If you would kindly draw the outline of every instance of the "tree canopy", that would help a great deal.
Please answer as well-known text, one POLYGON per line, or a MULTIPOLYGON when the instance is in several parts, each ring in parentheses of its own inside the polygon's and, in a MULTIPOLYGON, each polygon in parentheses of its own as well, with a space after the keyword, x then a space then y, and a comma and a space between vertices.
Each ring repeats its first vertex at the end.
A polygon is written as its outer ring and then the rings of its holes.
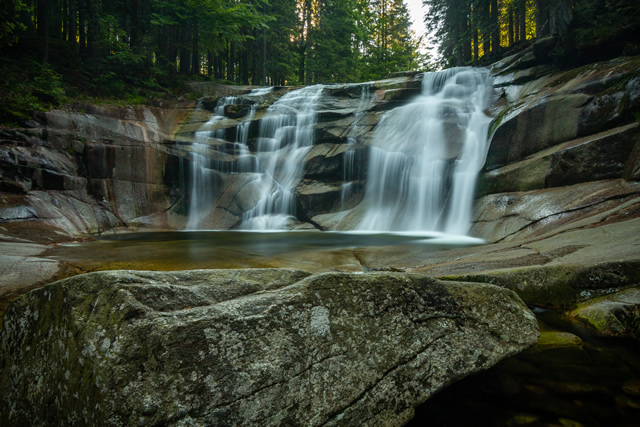
POLYGON ((38 51, 40 63, 59 63, 62 56, 72 55, 81 59, 94 78, 105 81, 113 77, 140 83, 141 78, 152 84, 156 78, 173 79, 179 75, 204 75, 243 84, 279 84, 357 81, 383 77, 390 72, 407 69, 417 65, 416 41, 410 36, 408 11, 401 0, 90 0, 1 0, 1 13, 0 47, 19 46, 38 51))
POLYGON ((444 66, 466 65, 499 58, 506 49, 530 39, 554 35, 560 37, 562 46, 556 50, 555 55, 559 62, 567 61, 569 56, 583 56, 585 60, 596 60, 602 57, 626 53, 624 47, 638 42, 640 27, 640 10, 636 0, 422 0, 428 11, 425 18, 428 30, 433 35, 438 47, 444 66))
MULTIPOLYGON (((400 0, 0 0, 0 88, 0 121, 8 117, 23 120, 29 116, 26 112, 59 105, 69 98, 85 95, 123 99, 129 103, 165 93, 188 79, 209 79, 236 84, 273 85, 371 81, 398 71, 428 69, 430 58, 421 53, 418 45, 425 34, 412 35, 406 3, 400 0)), ((426 10, 425 23, 440 51, 441 66, 481 64, 496 60, 512 48, 533 38, 556 34, 559 41, 553 54, 556 62, 585 61, 629 53, 640 54, 640 11, 635 0, 423 0, 426 10)))
POLYGON ((273 85, 368 81, 385 77, 391 72, 425 68, 427 58, 418 52, 419 39, 410 33, 409 13, 401 0, 0 0, 0 73, 6 77, 0 80, 0 122, 17 123, 30 117, 32 111, 57 106, 71 99, 90 97, 135 103, 174 93, 185 80, 209 79, 232 84, 273 85))

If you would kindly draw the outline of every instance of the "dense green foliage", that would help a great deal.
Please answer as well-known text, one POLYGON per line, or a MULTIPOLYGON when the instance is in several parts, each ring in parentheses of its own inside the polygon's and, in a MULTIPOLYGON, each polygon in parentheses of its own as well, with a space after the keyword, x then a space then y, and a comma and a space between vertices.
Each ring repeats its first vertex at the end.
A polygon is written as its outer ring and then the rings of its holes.
POLYGON ((635 51, 640 40, 640 9, 636 0, 422 0, 429 10, 425 18, 428 28, 438 43, 443 65, 448 66, 469 64, 498 59, 506 49, 530 39, 554 35, 560 38, 560 44, 555 52, 556 62, 576 64, 601 59, 635 51))
POLYGON ((426 67, 425 58, 417 53, 417 40, 410 34, 408 12, 402 0, 62 0, 0 0, 0 71, 7 77, 0 86, 0 97, 8 101, 2 108, 2 121, 8 118, 21 119, 28 110, 57 105, 65 99, 65 94, 54 94, 43 100, 39 93, 49 91, 53 81, 73 98, 79 95, 118 98, 147 99, 162 95, 185 79, 206 78, 231 83, 262 85, 304 84, 370 80, 386 76, 391 72, 426 67), (15 71, 23 66, 28 69, 29 79, 15 71))
MULTIPOLYGON (((417 52, 422 35, 411 34, 408 10, 401 0, 0 0, 0 122, 19 122, 29 117, 31 111, 57 106, 71 99, 83 98, 144 102, 175 93, 186 79, 209 79, 230 83, 261 85, 305 84, 373 80, 398 71, 429 68, 428 57, 417 52)), ((635 0, 422 0, 427 7, 425 21, 440 50, 441 65, 446 66, 483 63, 500 58, 510 46, 518 46, 535 37, 558 35, 559 42, 553 53, 556 63, 572 64, 627 53, 640 53, 640 11, 635 0)))

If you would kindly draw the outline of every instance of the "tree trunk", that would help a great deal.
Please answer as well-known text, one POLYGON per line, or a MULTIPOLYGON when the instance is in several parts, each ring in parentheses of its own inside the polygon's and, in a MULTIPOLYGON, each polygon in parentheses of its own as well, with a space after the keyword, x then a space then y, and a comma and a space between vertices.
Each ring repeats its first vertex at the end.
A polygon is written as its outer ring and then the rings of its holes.
POLYGON ((77 31, 76 14, 77 16, 76 9, 76 0, 69 0, 68 13, 68 25, 67 23, 68 31, 68 38, 69 44, 75 47, 77 40, 77 31))
POLYGON ((47 0, 38 0, 37 5, 37 36, 40 41, 41 51, 41 61, 44 65, 48 62, 49 54, 49 40, 50 28, 49 30, 50 22, 49 20, 50 16, 50 2, 47 0))
POLYGON ((513 10, 510 6, 508 9, 508 40, 509 46, 513 45, 515 40, 514 33, 514 15, 513 10))
POLYGON ((465 18, 461 20, 463 40, 464 46, 464 64, 470 63, 472 59, 472 36, 471 30, 472 26, 471 17, 471 4, 469 3, 466 7, 467 12, 465 18))
POLYGON ((498 0, 491 0, 491 9, 490 13, 491 25, 491 46, 492 52, 498 52, 500 45, 500 26, 499 19, 498 0))
POLYGON ((60 40, 62 35, 62 30, 60 5, 58 0, 49 0, 50 22, 50 35, 52 39, 56 40, 60 40))
POLYGON ((306 48, 304 40, 304 38, 301 42, 300 46, 299 55, 299 81, 302 85, 304 83, 305 71, 305 54, 306 48))
POLYGON ((213 55, 211 51, 212 50, 207 49, 207 75, 209 78, 213 77, 213 55))
POLYGON ((491 41, 490 30, 490 4, 489 0, 482 0, 479 5, 479 12, 480 16, 479 23, 482 35, 483 47, 483 55, 489 55, 491 48, 490 39, 491 41))
POLYGON ((90 0, 78 0, 78 6, 79 6, 78 10, 79 28, 78 27, 79 34, 80 54, 84 56, 86 53, 86 24, 87 2, 90 0))
POLYGON ((99 19, 101 4, 101 0, 87 0, 88 12, 87 45, 87 52, 89 57, 94 59, 98 57, 98 43, 100 34, 99 19))
POLYGON ((261 85, 259 66, 260 62, 260 56, 259 56, 257 40, 259 39, 259 34, 258 30, 254 30, 254 41, 252 42, 251 57, 251 70, 252 75, 251 80, 252 85, 261 85))
POLYGON ((68 18, 69 14, 68 7, 72 0, 62 0, 62 10, 60 18, 61 23, 62 27, 62 40, 67 42, 68 38, 69 26, 69 22, 68 18))
POLYGON ((536 0, 536 37, 545 37, 550 34, 549 27, 549 5, 548 0, 536 0))
POLYGON ((177 72, 176 67, 178 51, 177 43, 178 37, 178 28, 174 27, 165 26, 163 32, 164 38, 164 53, 166 60, 165 66, 169 76, 170 80, 175 80, 177 72))
POLYGON ((215 54, 214 59, 214 75, 216 79, 221 80, 223 77, 222 63, 222 59, 219 54, 215 54))
POLYGON ((227 73, 227 80, 232 81, 232 83, 235 79, 234 71, 235 65, 235 43, 230 41, 229 46, 228 52, 227 73))
POLYGON ((474 34, 473 39, 473 59, 474 65, 477 65, 479 58, 479 32, 478 28, 476 28, 473 33, 474 34))
POLYGON ((185 23, 180 29, 180 38, 179 61, 180 59, 179 70, 180 74, 187 75, 190 71, 190 65, 191 65, 189 48, 188 47, 190 43, 190 33, 189 28, 185 23))
POLYGON ((571 0, 557 0, 550 9, 550 16, 549 20, 550 26, 550 32, 553 34, 564 35, 568 29, 573 16, 571 0))
POLYGON ((266 86, 267 72, 267 41, 266 28, 263 27, 263 59, 262 66, 263 64, 262 82, 262 86, 266 86))
POLYGON ((303 0, 303 9, 302 14, 303 18, 302 22, 302 26, 300 34, 300 44, 299 75, 300 84, 305 84, 305 78, 311 77, 306 69, 308 67, 307 58, 307 46, 311 20, 311 0, 303 0))
POLYGON ((199 52, 199 36, 197 22, 194 26, 192 40, 191 63, 191 75, 201 75, 201 60, 199 52))
POLYGON ((512 20, 511 25, 513 26, 514 30, 514 41, 517 42, 521 40, 520 36, 519 15, 519 10, 514 8, 513 10, 512 8, 512 20))
POLYGON ((249 85, 249 41, 247 41, 241 46, 240 63, 240 68, 241 80, 243 85, 249 85))
POLYGON ((522 41, 526 40, 526 0, 520 0, 518 7, 519 7, 519 23, 520 31, 519 29, 520 36, 520 40, 522 41))
POLYGON ((168 48, 168 62, 169 76, 171 80, 175 80, 177 76, 178 47, 176 43, 177 39, 177 28, 173 37, 173 38, 170 42, 168 48))
POLYGON ((137 54, 141 53, 142 39, 142 34, 143 30, 142 25, 142 8, 140 0, 131 0, 130 5, 131 3, 130 18, 131 19, 130 26, 130 46, 133 52, 137 54))

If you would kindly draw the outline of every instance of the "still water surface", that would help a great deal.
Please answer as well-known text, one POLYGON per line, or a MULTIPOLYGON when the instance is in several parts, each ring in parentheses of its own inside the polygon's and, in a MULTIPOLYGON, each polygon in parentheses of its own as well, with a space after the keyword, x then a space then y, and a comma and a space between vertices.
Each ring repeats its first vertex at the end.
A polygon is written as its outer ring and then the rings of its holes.
POLYGON ((453 236, 440 233, 369 233, 302 231, 272 232, 228 231, 173 231, 161 232, 128 233, 100 237, 96 240, 63 245, 50 251, 47 256, 81 266, 85 270, 126 269, 175 270, 203 268, 237 268, 278 267, 297 268, 313 272, 334 270, 343 271, 367 271, 358 258, 358 251, 374 251, 378 248, 392 249, 398 253, 418 253, 422 254, 462 247, 483 244, 483 240, 462 236, 453 236))

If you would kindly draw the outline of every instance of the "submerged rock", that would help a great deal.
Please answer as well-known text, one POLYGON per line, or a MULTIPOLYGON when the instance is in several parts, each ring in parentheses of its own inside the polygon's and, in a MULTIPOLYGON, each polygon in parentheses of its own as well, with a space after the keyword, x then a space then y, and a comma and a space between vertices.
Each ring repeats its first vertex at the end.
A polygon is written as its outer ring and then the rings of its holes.
POLYGON ((7 310, 0 345, 2 376, 0 423, 5 425, 59 423, 118 425, 178 424, 183 425, 280 425, 284 424, 321 425, 399 425, 413 417, 414 407, 454 380, 487 368, 535 343, 539 334, 535 317, 513 292, 490 285, 440 282, 424 276, 405 274, 324 274, 307 277, 308 273, 292 270, 198 270, 187 272, 101 272, 73 277, 44 287, 15 300, 7 310))

